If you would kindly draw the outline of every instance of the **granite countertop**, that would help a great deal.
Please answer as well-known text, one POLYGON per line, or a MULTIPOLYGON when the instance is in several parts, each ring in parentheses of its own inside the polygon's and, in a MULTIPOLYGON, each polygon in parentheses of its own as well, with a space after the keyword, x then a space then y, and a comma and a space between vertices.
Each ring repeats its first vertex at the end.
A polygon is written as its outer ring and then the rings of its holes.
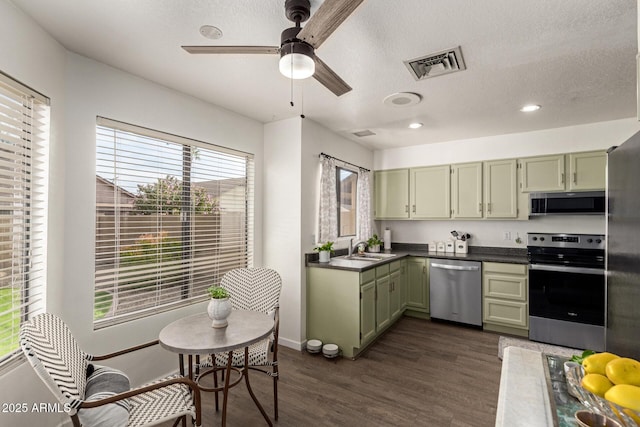
POLYGON ((396 255, 380 260, 367 262, 357 261, 350 262, 341 257, 339 261, 333 259, 346 254, 346 250, 337 250, 329 263, 319 263, 317 253, 309 254, 305 255, 306 267, 337 269, 362 272, 400 259, 407 256, 473 261, 524 264, 528 264, 526 249, 470 246, 468 254, 461 254, 438 252, 428 252, 428 245, 393 243, 392 250, 384 251, 383 254, 387 254, 396 255))

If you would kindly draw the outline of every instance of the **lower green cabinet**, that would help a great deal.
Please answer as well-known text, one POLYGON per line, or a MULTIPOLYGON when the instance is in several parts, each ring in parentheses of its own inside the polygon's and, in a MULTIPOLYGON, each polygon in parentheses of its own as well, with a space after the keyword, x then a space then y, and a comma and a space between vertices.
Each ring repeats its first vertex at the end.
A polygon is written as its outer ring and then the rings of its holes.
POLYGON ((428 317, 429 313, 429 296, 428 265, 427 258, 415 257, 409 257, 407 260, 407 275, 406 279, 407 287, 406 292, 407 298, 406 303, 407 315, 418 317, 428 317))
POLYGON ((398 260, 361 272, 335 269, 307 267, 307 339, 318 339, 325 343, 336 343, 342 351, 343 356, 353 358, 403 314, 406 297, 406 288, 403 284, 407 278, 405 260, 398 260))

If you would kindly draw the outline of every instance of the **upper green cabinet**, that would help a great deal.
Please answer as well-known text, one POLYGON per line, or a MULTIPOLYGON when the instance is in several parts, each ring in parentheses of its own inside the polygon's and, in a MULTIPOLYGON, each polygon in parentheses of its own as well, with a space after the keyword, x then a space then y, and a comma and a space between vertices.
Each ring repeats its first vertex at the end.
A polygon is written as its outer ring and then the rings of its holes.
POLYGON ((567 156, 569 165, 568 190, 571 191, 596 190, 601 190, 605 188, 606 184, 606 152, 599 151, 597 152, 574 153, 567 156))
POLYGON ((525 158, 520 160, 520 164, 522 176, 521 181, 521 191, 526 192, 538 192, 604 190, 606 185, 606 152, 602 151, 574 153, 549 156, 525 158))
POLYGON ((484 196, 485 200, 484 209, 484 214, 486 218, 516 218, 518 214, 517 168, 517 163, 515 159, 491 161, 484 163, 484 196))
POLYGON ((526 158, 520 160, 522 174, 521 189, 524 192, 564 191, 565 187, 565 164, 564 155, 549 156, 526 158))
POLYGON ((410 169, 410 194, 411 210, 410 217, 416 219, 431 219, 450 218, 450 165, 418 168, 410 169))
POLYGON ((451 210, 452 218, 463 219, 483 218, 482 182, 483 176, 483 170, 482 163, 478 162, 476 163, 456 164, 451 166, 451 197, 452 203, 451 210))
POLYGON ((409 218, 409 169, 394 169, 396 170, 374 171, 374 200, 375 217, 378 219, 405 219, 409 218))

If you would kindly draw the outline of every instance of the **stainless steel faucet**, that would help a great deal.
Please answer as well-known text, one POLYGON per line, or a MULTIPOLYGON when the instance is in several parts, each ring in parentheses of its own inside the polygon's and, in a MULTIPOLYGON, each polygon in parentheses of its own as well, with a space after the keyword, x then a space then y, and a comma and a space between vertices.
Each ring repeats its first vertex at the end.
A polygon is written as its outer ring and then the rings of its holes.
POLYGON ((356 242, 355 246, 353 244, 353 238, 351 238, 349 242, 349 247, 348 256, 352 256, 354 247, 357 247, 361 244, 364 244, 365 247, 369 245, 367 243, 366 241, 362 241, 356 242))

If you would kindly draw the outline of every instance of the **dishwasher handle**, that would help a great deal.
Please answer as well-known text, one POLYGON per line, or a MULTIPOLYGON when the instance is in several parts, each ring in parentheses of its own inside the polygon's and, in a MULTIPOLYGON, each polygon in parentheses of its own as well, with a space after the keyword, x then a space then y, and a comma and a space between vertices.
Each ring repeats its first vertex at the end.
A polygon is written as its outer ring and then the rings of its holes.
POLYGON ((468 271, 477 271, 481 268, 478 266, 465 266, 453 265, 437 263, 432 262, 431 265, 432 268, 439 268, 447 270, 468 271))

